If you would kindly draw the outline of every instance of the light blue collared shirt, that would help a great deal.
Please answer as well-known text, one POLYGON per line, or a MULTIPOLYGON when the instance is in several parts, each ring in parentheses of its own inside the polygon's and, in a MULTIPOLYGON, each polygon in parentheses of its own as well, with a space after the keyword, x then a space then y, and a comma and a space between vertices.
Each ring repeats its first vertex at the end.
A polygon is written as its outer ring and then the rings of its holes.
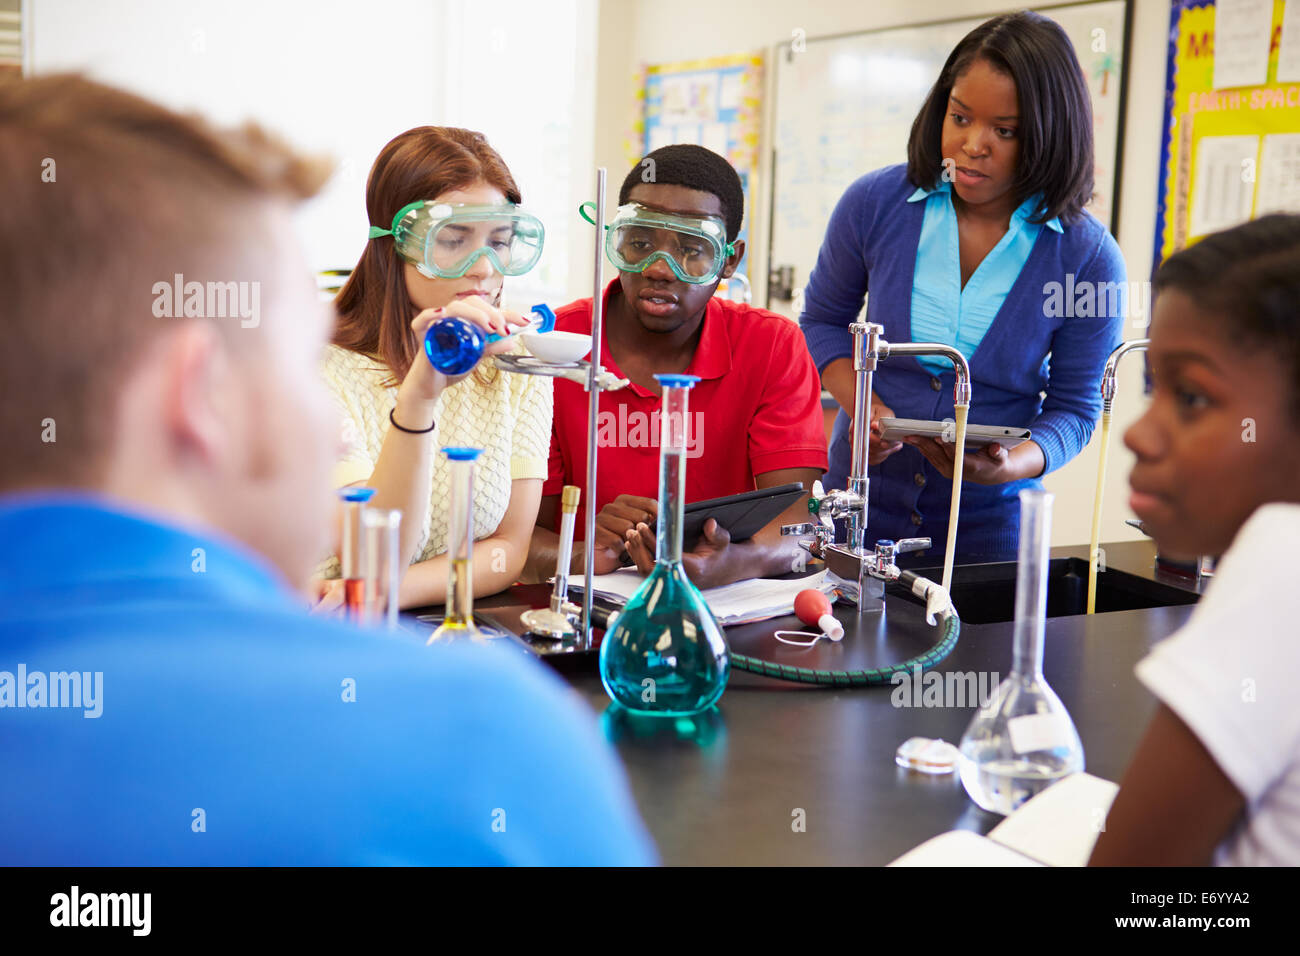
MULTIPOLYGON (((1043 226, 1027 221, 1041 207, 1042 195, 1029 196, 1012 214, 1008 230, 976 269, 963 289, 961 282, 958 224, 951 196, 951 183, 941 180, 934 189, 917 188, 906 202, 927 201, 917 250, 911 304, 912 341, 930 341, 955 346, 969 361, 988 330, 1026 262, 1043 226)), ((952 370, 950 361, 936 356, 917 356, 919 362, 929 370, 939 374, 952 370)), ((1064 230, 1055 216, 1043 225, 1061 234, 1064 230)))

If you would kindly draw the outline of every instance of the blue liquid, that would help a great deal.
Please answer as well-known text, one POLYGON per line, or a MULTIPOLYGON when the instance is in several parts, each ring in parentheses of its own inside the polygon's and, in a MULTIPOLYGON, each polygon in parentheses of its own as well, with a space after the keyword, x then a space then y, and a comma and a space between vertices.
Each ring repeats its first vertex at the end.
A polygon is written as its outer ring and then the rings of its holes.
POLYGON ((600 649, 600 677, 612 699, 633 711, 664 716, 690 716, 708 709, 722 696, 730 671, 729 653, 725 638, 698 590, 691 584, 680 564, 660 561, 617 618, 614 629, 605 636, 600 649))
POLYGON ((437 370, 448 375, 458 375, 470 371, 482 356, 488 338, 473 324, 454 317, 448 317, 435 322, 426 332, 424 343, 426 355, 437 370))

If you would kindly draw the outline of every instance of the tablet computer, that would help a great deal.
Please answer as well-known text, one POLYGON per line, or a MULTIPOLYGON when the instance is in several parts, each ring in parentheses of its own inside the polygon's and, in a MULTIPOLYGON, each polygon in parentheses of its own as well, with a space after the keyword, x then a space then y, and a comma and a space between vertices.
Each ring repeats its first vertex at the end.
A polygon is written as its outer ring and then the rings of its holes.
POLYGON ((795 482, 785 485, 755 490, 739 494, 685 504, 683 519, 683 550, 690 550, 703 535, 703 527, 708 518, 714 518, 731 533, 731 541, 746 541, 807 492, 801 483, 795 482))
MULTIPOLYGON (((919 420, 883 417, 879 419, 882 441, 899 441, 910 435, 955 440, 955 422, 919 420)), ((1030 429, 1008 426, 967 425, 965 445, 967 449, 983 447, 995 442, 1005 449, 1013 448, 1032 437, 1030 429)))

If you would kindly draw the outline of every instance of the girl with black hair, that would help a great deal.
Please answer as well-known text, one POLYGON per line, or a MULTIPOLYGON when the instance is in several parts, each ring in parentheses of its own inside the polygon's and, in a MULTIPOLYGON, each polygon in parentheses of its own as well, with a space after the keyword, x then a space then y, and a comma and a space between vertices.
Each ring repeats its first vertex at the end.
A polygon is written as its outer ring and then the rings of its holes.
MULTIPOLYGON (((855 320, 870 289, 866 320, 883 325, 887 342, 936 341, 957 347, 969 360, 972 376, 971 423, 1028 427, 1033 439, 1009 450, 995 444, 966 455, 957 553, 964 561, 1014 558, 1018 541, 1019 492, 1082 451, 1100 411, 1099 382, 1106 358, 1120 338, 1126 271, 1117 243, 1085 208, 1093 189, 1092 115, 1088 91, 1071 43, 1058 24, 1044 16, 1025 12, 993 18, 974 30, 955 47, 912 126, 907 163, 872 172, 853 183, 836 206, 806 292, 801 324, 825 386, 842 406, 832 436, 827 487, 845 488, 850 461, 854 376, 849 324, 855 320)), ((880 417, 938 420, 954 418, 954 373, 947 359, 900 357, 881 362, 875 375, 868 460, 871 493, 868 528, 873 538, 929 537, 940 554, 946 542, 955 446, 918 435, 892 444, 880 440, 880 417)))
POLYGON ((1300 711, 1294 704, 1295 685, 1300 676, 1300 643, 1293 605, 1300 524, 1300 215, 1273 215, 1208 237, 1167 260, 1159 269, 1148 353, 1153 385, 1150 407, 1124 436, 1135 456, 1130 504, 1164 551, 1222 556, 1208 590, 1185 626, 1141 662, 1136 673, 1161 703, 1125 776, 1091 860, 1098 865, 1300 864, 1300 711))

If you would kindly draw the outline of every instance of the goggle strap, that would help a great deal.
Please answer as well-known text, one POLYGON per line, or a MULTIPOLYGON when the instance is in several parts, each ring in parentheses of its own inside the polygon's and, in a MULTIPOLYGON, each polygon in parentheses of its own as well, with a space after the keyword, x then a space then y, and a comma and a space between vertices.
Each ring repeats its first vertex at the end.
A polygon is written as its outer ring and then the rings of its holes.
MULTIPOLYGON (((596 210, 596 203, 592 201, 587 201, 579 205, 578 210, 581 217, 591 225, 597 225, 594 218, 594 214, 596 210), (590 212, 587 210, 590 206, 590 212)), ((604 229, 608 230, 610 226, 606 225, 604 229)))
POLYGON ((373 226, 369 228, 369 239, 379 238, 385 236, 395 236, 398 225, 411 211, 425 206, 425 200, 418 200, 401 207, 393 218, 390 229, 373 226))

